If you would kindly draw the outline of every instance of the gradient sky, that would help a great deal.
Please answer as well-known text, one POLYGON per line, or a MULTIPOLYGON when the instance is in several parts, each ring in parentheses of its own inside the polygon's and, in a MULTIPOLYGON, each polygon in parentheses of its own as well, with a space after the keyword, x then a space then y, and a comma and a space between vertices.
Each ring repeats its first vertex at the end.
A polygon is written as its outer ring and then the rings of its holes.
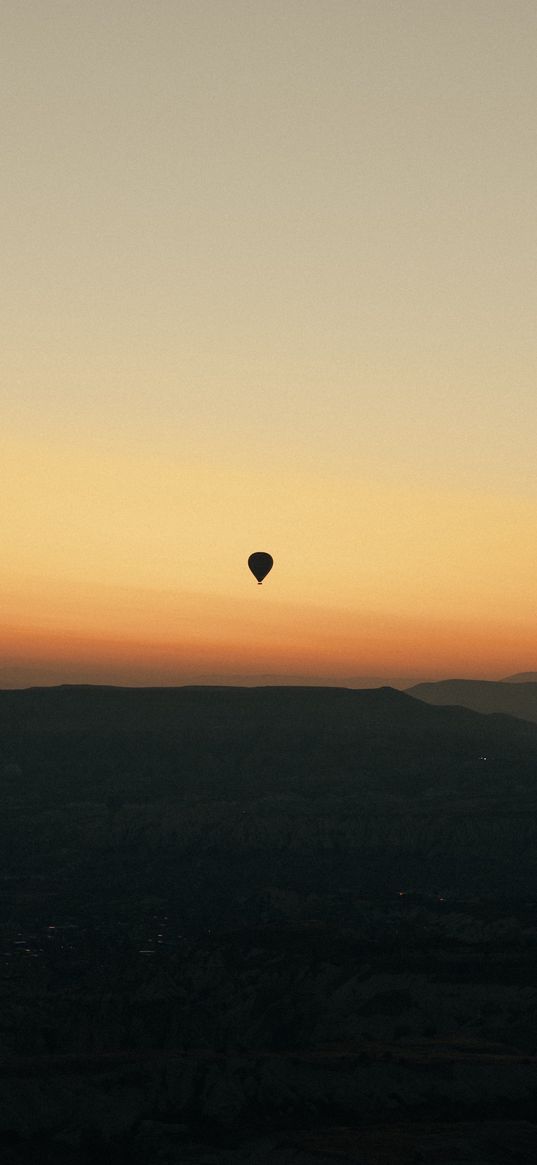
POLYGON ((81 680, 168 684, 201 675, 495 676, 537 668, 536 334, 537 5, 531 0, 90 0, 3 0, 1 7, 2 285, 0 685, 81 680), (259 548, 273 553, 275 569, 260 589, 246 569, 247 554, 259 548))

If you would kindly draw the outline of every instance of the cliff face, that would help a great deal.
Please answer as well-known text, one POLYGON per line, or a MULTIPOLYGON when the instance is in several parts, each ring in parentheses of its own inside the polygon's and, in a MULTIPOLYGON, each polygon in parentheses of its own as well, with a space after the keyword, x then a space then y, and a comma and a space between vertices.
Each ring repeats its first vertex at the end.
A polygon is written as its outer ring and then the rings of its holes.
POLYGON ((388 1162, 457 1160, 502 1160, 498 1146, 537 1147, 532 1122, 537 1091, 537 914, 533 895, 537 871, 537 728, 452 708, 431 708, 395 692, 182 692, 128 693, 67 690, 62 723, 62 694, 0 693, 4 777, 1 839, 0 1138, 8 1165, 37 1161, 90 1162, 110 1153, 116 1161, 161 1161, 388 1162))

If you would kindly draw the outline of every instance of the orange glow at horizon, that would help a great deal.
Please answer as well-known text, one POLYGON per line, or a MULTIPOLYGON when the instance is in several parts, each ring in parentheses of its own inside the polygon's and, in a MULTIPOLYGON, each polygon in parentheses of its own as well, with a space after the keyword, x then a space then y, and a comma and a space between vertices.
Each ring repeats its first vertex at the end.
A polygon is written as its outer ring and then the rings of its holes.
POLYGON ((537 562, 532 533, 536 518, 533 500, 422 483, 421 487, 334 471, 321 477, 312 470, 275 466, 270 474, 216 454, 210 467, 189 461, 178 466, 170 459, 47 447, 3 444, 7 484, 1 499, 8 559, 2 570, 3 609, 0 625, 1 683, 32 683, 32 676, 75 677, 81 682, 172 683, 203 675, 404 676, 482 675, 490 678, 534 668, 537 657, 533 583, 537 562), (261 588, 247 569, 247 554, 253 549, 270 549, 276 564, 261 588))
POLYGON ((78 595, 78 619, 55 617, 54 626, 0 625, 1 663, 0 686, 15 687, 45 682, 120 683, 129 685, 174 684, 202 681, 207 677, 233 677, 237 682, 252 675, 342 679, 362 676, 428 678, 455 676, 498 678, 516 671, 532 670, 537 654, 537 630, 529 637, 525 623, 444 619, 436 623, 428 618, 319 608, 267 601, 261 622, 257 619, 256 600, 247 597, 240 602, 211 596, 138 594, 121 589, 107 594, 107 616, 113 627, 97 626, 95 612, 83 611, 82 596, 78 595))

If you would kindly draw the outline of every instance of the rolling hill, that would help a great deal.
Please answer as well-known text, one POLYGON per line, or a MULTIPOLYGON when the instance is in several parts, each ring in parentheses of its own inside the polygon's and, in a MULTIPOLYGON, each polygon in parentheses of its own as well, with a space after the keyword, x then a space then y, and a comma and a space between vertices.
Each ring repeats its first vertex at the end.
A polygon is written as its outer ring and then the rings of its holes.
POLYGON ((474 711, 487 714, 500 713, 528 721, 537 722, 537 682, 525 682, 521 678, 514 677, 500 682, 476 680, 446 680, 434 683, 422 683, 407 689, 407 694, 435 706, 453 705, 468 708, 474 711))

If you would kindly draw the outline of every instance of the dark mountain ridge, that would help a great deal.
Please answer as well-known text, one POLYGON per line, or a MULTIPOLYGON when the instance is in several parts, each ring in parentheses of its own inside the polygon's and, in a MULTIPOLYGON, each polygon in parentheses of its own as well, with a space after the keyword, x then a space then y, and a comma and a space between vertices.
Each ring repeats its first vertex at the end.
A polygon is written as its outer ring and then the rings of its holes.
POLYGON ((511 792, 513 764, 521 774, 532 768, 537 754, 537 726, 500 715, 485 717, 464 708, 435 707, 390 688, 364 690, 308 688, 131 688, 67 686, 0 692, 0 762, 20 795, 39 795, 45 803, 119 796, 129 801, 162 797, 254 795, 295 790, 306 796, 316 791, 417 793, 449 777, 451 786, 463 792, 492 785, 511 792), (487 775, 483 773, 482 755, 488 758, 487 775), (15 780, 17 767, 26 776, 20 781, 15 780))

